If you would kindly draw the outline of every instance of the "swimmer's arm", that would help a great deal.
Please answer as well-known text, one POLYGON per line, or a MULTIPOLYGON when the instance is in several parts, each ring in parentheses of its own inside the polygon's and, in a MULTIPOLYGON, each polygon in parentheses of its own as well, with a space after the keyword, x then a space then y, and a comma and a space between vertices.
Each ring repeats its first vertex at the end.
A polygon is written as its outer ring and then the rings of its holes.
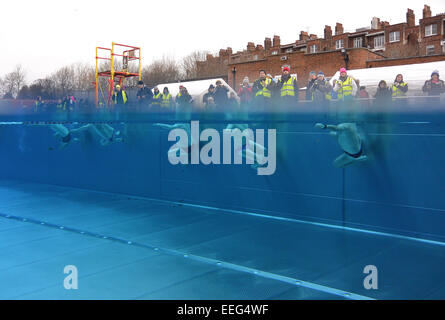
POLYGON ((91 125, 92 126, 91 124, 88 124, 81 127, 77 128, 71 130, 71 133, 75 133, 90 129, 91 125))
POLYGON ((326 125, 321 123, 317 123, 316 125, 315 123, 315 128, 322 129, 328 129, 333 131, 337 131, 339 130, 338 126, 334 125, 326 125))

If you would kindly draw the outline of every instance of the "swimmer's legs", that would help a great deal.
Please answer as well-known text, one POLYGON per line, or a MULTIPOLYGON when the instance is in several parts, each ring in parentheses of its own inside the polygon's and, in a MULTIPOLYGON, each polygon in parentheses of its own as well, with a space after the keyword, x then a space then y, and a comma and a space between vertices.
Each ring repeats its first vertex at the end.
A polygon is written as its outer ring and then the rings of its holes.
POLYGON ((255 169, 263 165, 266 165, 266 161, 264 160, 264 156, 265 152, 267 149, 263 146, 251 140, 249 140, 246 145, 242 148, 235 151, 237 153, 236 154, 240 155, 247 160, 246 162, 251 165, 252 168, 255 169), (250 143, 250 149, 247 147, 250 143), (264 164, 259 164, 262 163, 264 164))
POLYGON ((57 136, 64 137, 68 136, 70 132, 64 125, 60 124, 50 124, 49 127, 56 133, 53 135, 57 136))
POLYGON ((163 129, 165 129, 170 130, 175 128, 175 125, 171 125, 160 123, 156 123, 152 125, 155 126, 162 128, 163 129))
POLYGON ((91 130, 92 124, 89 124, 82 126, 78 128, 74 129, 71 130, 72 133, 76 133, 88 130, 91 130))
POLYGON ((242 131, 243 131, 248 128, 248 125, 246 124, 228 124, 226 128, 226 129, 230 130, 234 129, 238 129, 242 131))
POLYGON ((190 131, 190 124, 180 123, 176 123, 172 125, 160 123, 156 123, 152 125, 155 126, 165 129, 170 130, 179 128, 184 129, 187 131, 190 131))
POLYGON ((361 156, 357 158, 352 157, 344 153, 337 157, 334 161, 334 166, 338 168, 343 168, 350 165, 358 162, 362 162, 367 160, 369 158, 365 155, 361 156))

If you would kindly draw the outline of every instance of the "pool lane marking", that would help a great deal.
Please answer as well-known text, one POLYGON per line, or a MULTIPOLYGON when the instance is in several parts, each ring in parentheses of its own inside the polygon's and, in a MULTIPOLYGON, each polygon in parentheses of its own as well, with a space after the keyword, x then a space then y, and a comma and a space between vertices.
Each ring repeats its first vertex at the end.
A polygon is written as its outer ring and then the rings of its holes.
MULTIPOLYGON (((238 210, 225 208, 221 208, 177 201, 159 199, 126 194, 114 193, 103 191, 93 190, 67 186, 58 186, 47 184, 43 184, 45 185, 72 190, 102 194, 110 196, 118 196, 130 199, 135 199, 160 203, 171 205, 192 207, 209 210, 220 212, 226 212, 251 216, 268 219, 282 221, 319 226, 329 228, 349 231, 369 234, 417 242, 441 246, 445 246, 445 242, 401 235, 378 231, 369 230, 350 227, 345 227, 338 225, 303 220, 278 216, 238 210)), ((392 204, 392 206, 397 206, 411 208, 417 208, 438 211, 445 211, 444 209, 427 208, 404 205, 396 205, 392 204)), ((366 200, 348 199, 346 200, 360 202, 381 204, 380 203, 366 200)), ((327 197, 337 199, 342 199, 340 198, 325 196, 318 196, 321 197, 327 197)))
POLYGON ((24 217, 6 214, 0 212, 0 217, 43 226, 92 237, 99 239, 108 240, 152 250, 174 256, 181 257, 195 261, 231 270, 255 275, 261 277, 278 281, 334 295, 351 300, 376 300, 373 298, 338 289, 310 282, 265 271, 223 261, 183 252, 177 250, 160 247, 106 235, 61 225, 24 217))

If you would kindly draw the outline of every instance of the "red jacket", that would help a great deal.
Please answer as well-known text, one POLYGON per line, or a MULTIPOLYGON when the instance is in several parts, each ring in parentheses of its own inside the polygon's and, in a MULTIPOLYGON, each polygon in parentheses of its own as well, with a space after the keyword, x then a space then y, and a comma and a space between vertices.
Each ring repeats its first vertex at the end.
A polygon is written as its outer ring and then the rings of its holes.
POLYGON ((240 98, 241 102, 248 102, 251 100, 252 96, 252 89, 250 86, 246 87, 242 86, 243 87, 240 87, 238 91, 238 95, 240 98))

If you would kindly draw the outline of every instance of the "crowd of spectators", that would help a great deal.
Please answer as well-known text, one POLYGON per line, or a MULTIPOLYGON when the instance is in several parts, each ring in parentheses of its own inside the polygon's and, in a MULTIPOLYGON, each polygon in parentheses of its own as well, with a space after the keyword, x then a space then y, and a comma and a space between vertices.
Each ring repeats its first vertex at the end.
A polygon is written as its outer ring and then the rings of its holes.
MULTIPOLYGON (((376 93, 371 96, 367 91, 366 87, 360 85, 360 80, 351 76, 345 68, 341 68, 337 79, 327 79, 322 71, 310 71, 306 86, 300 89, 299 83, 295 75, 291 75, 290 68, 286 66, 282 68, 282 74, 277 77, 273 77, 264 70, 259 71, 258 78, 251 84, 248 77, 244 78, 242 83, 236 92, 223 82, 219 80, 209 86, 206 93, 201 97, 202 101, 195 101, 196 97, 192 96, 184 85, 179 84, 179 92, 174 98, 167 86, 161 90, 156 86, 152 88, 145 86, 143 81, 139 81, 137 85, 138 89, 135 97, 129 97, 126 91, 119 85, 115 86, 111 99, 111 110, 117 110, 122 111, 130 105, 135 106, 139 110, 167 111, 186 110, 194 107, 199 104, 207 111, 212 111, 240 107, 245 108, 254 107, 260 109, 266 109, 275 106, 296 106, 299 102, 300 91, 305 91, 305 100, 320 104, 327 104, 333 100, 347 101, 373 98, 374 103, 387 104, 396 99, 407 95, 409 87, 402 74, 398 74, 392 83, 388 84, 385 80, 381 80, 377 88, 376 93)), ((57 100, 45 101, 39 96, 35 101, 33 108, 35 112, 42 110, 61 112, 68 112, 95 107, 88 99, 77 99, 73 94, 69 94, 57 100)), ((422 90, 427 96, 439 96, 445 94, 445 83, 440 78, 439 72, 435 70, 424 84, 422 90)), ((106 103, 99 103, 98 107, 106 108, 106 103)))

